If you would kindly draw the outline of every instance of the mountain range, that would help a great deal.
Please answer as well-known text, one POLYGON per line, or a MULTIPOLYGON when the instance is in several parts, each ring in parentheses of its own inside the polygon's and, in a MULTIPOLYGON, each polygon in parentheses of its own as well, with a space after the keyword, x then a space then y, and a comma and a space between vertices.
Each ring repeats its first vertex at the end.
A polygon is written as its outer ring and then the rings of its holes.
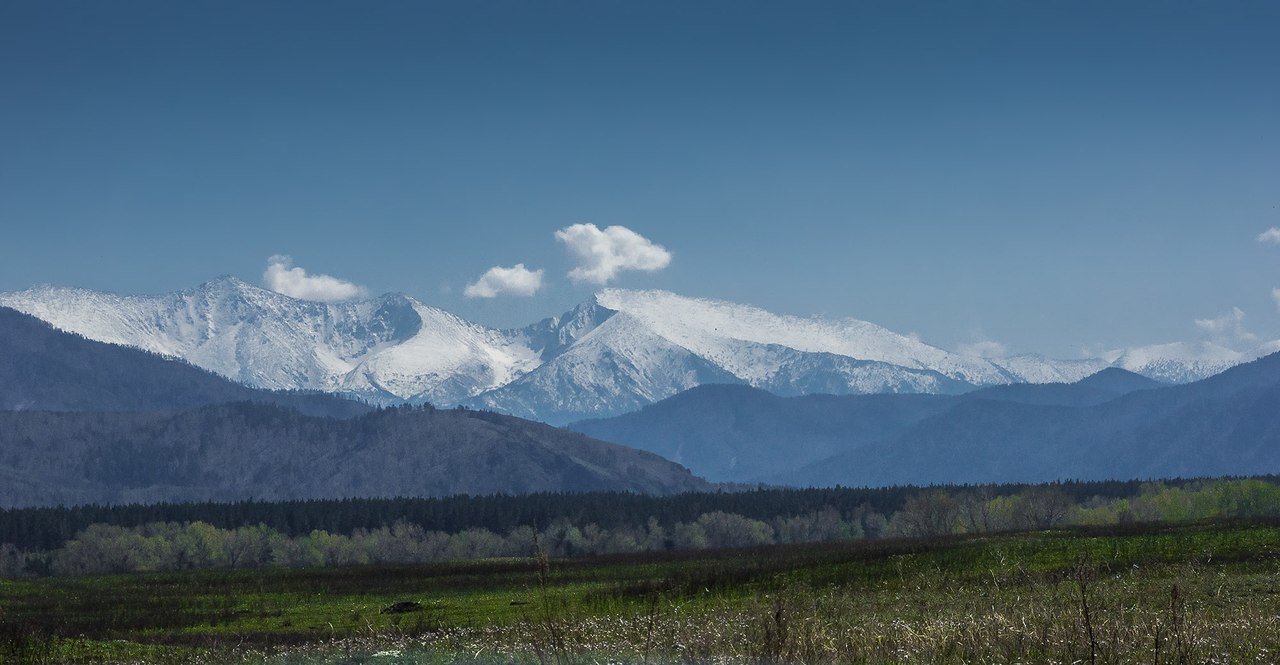
POLYGON ((940 418, 970 401, 1046 406, 1083 407, 1105 403, 1128 393, 1166 385, 1123 369, 1108 368, 1075 383, 1017 384, 987 387, 959 395, 918 394, 781 397, 759 389, 738 385, 710 385, 698 387, 631 413, 606 419, 592 419, 569 424, 569 429, 652 452, 690 467, 697 473, 714 481, 810 484, 817 475, 836 483, 845 480, 840 470, 822 468, 823 463, 884 441, 896 440, 930 418, 940 418))
MULTIPOLYGON (((376 407, 327 394, 250 388, 186 362, 144 350, 94 341, 10 309, 0 309, 0 507, 57 503, 310 498, 613 489, 657 494, 703 489, 712 481, 809 485, 868 485, 1005 482, 1280 473, 1280 353, 1241 364, 1202 380, 1172 386, 1114 366, 1072 382, 999 384, 955 394, 777 395, 743 382, 700 385, 621 416, 575 422, 570 431, 491 411, 423 406, 376 407)), ((584 306, 567 324, 561 319, 524 333, 556 360, 601 348, 626 349, 600 332, 640 316, 617 311, 598 323, 599 310, 584 306), (589 344, 597 333, 614 344, 589 344)), ((717 357, 713 343, 694 326, 694 332, 658 328, 664 341, 677 338, 744 374, 756 365, 747 360, 717 357)))
POLYGON ((994 386, 959 395, 896 395, 780 397, 745 386, 702 386, 627 415, 574 423, 570 429, 663 455, 712 480, 822 486, 837 485, 865 486, 1021 482, 1242 475, 1280 472, 1280 356, 1278 352, 1202 380, 1180 385, 1166 385, 1119 368, 1109 368, 1073 383, 994 386))
POLYGON ((1170 383, 1200 379, 1259 356, 1206 343, 1161 345, 1118 351, 1105 358, 1057 361, 1032 354, 992 359, 953 353, 864 321, 776 315, 752 306, 651 291, 604 290, 568 312, 519 329, 501 330, 478 325, 405 295, 391 294, 356 302, 320 303, 297 299, 222 276, 192 289, 156 296, 122 296, 81 289, 48 286, 0 294, 0 303, 90 339, 135 347, 184 361, 250 386, 275 390, 312 390, 352 396, 374 404, 423 404, 478 407, 556 424, 629 412, 702 384, 743 384, 781 395, 910 393, 958 394, 984 386, 1075 381, 1107 367, 1119 367, 1170 383))
POLYGON ((380 409, 327 394, 268 391, 246 387, 182 361, 141 350, 88 340, 11 309, 0 308, 0 508, 36 505, 261 499, 292 499, 610 490, 658 494, 707 489, 707 483, 661 457, 512 416, 464 409, 438 410, 427 406, 380 409))
POLYGON ((1280 356, 1278 352, 1194 383, 1133 391, 1099 404, 1080 406, 971 400, 941 416, 926 419, 887 439, 801 468, 794 476, 815 484, 977 483, 1012 478, 1024 483, 1064 479, 1166 478, 1264 474, 1280 471, 1280 356))

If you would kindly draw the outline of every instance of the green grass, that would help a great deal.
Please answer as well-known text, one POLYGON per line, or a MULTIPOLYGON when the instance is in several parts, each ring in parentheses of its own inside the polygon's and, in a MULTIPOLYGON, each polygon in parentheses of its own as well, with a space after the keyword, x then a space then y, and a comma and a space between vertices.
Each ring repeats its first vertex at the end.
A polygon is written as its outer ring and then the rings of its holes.
POLYGON ((1280 646, 1280 528, 1262 523, 1061 531, 923 540, 895 540, 702 552, 674 552, 550 562, 543 587, 536 559, 449 564, 296 570, 200 571, 83 578, 43 578, 0 582, 0 662, 451 662, 460 659, 565 663, 607 658, 641 662, 726 660, 748 662, 1205 662, 1275 662, 1280 646), (398 601, 418 601, 424 611, 389 615, 380 611, 398 601))

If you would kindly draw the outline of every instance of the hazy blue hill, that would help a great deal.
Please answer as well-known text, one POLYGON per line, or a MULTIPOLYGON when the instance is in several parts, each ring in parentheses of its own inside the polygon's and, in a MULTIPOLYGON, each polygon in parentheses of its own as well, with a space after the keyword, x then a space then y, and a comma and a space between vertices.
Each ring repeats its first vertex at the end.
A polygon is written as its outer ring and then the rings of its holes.
POLYGON ((1166 385, 1160 382, 1120 368, 1107 368, 1074 383, 1014 384, 984 388, 967 393, 963 401, 981 399, 1039 405, 1074 406, 1090 406, 1104 403, 1135 391, 1160 387, 1166 385))
POLYGON ((1110 367, 1102 370, 1079 381, 1075 385, 1082 387, 1104 390, 1120 394, 1125 394, 1141 390, 1163 387, 1167 384, 1118 367, 1110 367))
POLYGON ((1098 479, 1271 473, 1280 470, 1280 354, 1274 354, 1195 383, 1135 391, 1106 403, 1080 408, 973 400, 937 416, 923 420, 887 440, 810 465, 789 477, 794 481, 874 485, 945 482, 1039 481, 1063 478, 1098 479))
POLYGON ((714 481, 751 481, 884 438, 923 418, 949 408, 955 398, 927 394, 838 396, 822 395, 783 398, 747 385, 703 385, 621 417, 577 422, 569 428, 595 437, 650 451, 688 466, 700 475, 714 481))
POLYGON ((387 409, 346 420, 308 416, 270 404, 232 403, 176 413, 0 411, 0 506, 179 501, 417 496, 607 490, 659 494, 708 489, 709 485, 683 468, 656 455, 590 439, 586 436, 531 421, 484 412, 422 408, 387 409))
POLYGON ((366 405, 324 394, 263 391, 243 386, 187 363, 132 348, 92 341, 74 334, 63 332, 36 318, 8 308, 0 307, 0 410, 109 411, 137 411, 179 409, 232 401, 259 401, 279 404, 315 415, 347 417, 370 411, 366 405))
MULTIPOLYGON (((1007 422, 1035 421, 1052 431, 1056 427, 1066 431, 1089 429, 1088 417, 1081 409, 1103 405, 1131 395, 1135 398, 1165 385, 1122 369, 1110 368, 1072 384, 1019 384, 986 388, 955 396, 920 394, 782 397, 741 385, 700 386, 622 417, 577 422, 569 427, 598 438, 658 453, 690 467, 695 473, 716 481, 765 481, 801 484, 828 484, 858 482, 882 484, 874 474, 857 470, 864 465, 894 482, 913 473, 910 456, 894 452, 911 447, 902 440, 909 431, 922 447, 937 437, 937 474, 966 469, 966 461, 949 442, 956 440, 985 440, 984 432, 999 430, 1007 422), (892 462, 864 461, 865 450, 882 443, 878 453, 892 462)), ((1016 465, 1029 462, 991 460, 992 473, 1005 473, 1001 464, 1016 465)), ((1056 460, 1042 472, 1052 477, 1059 464, 1056 460)), ((1027 453, 1009 453, 1016 458, 1027 453)))

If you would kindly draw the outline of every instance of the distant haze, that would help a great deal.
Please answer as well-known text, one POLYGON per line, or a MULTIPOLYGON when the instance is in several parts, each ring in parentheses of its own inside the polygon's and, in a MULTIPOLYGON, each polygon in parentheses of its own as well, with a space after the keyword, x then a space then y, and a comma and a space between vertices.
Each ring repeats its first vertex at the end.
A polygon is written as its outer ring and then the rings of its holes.
POLYGON ((1280 102, 1280 4, 1259 2, 687 3, 339 2, 107 3, 10 0, 0 10, 0 293, 48 283, 129 294, 170 292, 226 274, 297 296, 326 300, 397 291, 491 327, 521 326, 584 301, 603 286, 652 289, 753 304, 778 313, 860 318, 942 347, 979 355, 1037 352, 1067 359, 1160 342, 1201 340, 1240 350, 1280 338, 1280 102))

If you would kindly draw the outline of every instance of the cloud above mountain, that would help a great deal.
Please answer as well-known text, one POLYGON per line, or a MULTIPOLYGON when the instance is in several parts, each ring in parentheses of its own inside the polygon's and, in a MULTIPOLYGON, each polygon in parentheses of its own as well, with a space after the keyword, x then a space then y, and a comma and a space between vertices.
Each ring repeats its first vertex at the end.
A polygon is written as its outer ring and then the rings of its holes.
POLYGON ((364 296, 367 292, 365 288, 348 281, 324 274, 310 274, 305 269, 293 265, 293 260, 290 256, 278 254, 268 258, 266 270, 263 275, 263 284, 270 290, 299 299, 326 302, 335 302, 348 300, 364 296))
POLYGON ((970 343, 960 345, 958 351, 961 355, 984 358, 1001 358, 1009 355, 1006 347, 1002 343, 992 340, 981 340, 970 343))
MULTIPOLYGON (((1257 242, 1264 243, 1275 244, 1280 245, 1280 228, 1276 227, 1272 227, 1267 230, 1259 234, 1256 238, 1257 242)), ((1280 309, 1280 288, 1273 288, 1271 292, 1272 297, 1275 302, 1278 309, 1280 309)))
POLYGON ((571 225, 555 232, 556 239, 563 243, 579 264, 567 274, 572 281, 606 285, 624 271, 642 271, 651 272, 663 269, 669 265, 672 255, 668 250, 624 226, 614 225, 601 229, 590 223, 571 225))
POLYGON ((493 298, 499 296, 520 296, 525 297, 534 295, 542 286, 543 269, 529 270, 522 262, 510 267, 495 266, 489 269, 474 282, 467 285, 464 290, 464 295, 469 298, 493 298))
POLYGON ((1245 312, 1238 307, 1233 307, 1231 311, 1215 318, 1201 319, 1194 320, 1195 326, 1207 340, 1225 347, 1234 349, 1242 345, 1246 347, 1256 345, 1259 337, 1245 327, 1245 312))

